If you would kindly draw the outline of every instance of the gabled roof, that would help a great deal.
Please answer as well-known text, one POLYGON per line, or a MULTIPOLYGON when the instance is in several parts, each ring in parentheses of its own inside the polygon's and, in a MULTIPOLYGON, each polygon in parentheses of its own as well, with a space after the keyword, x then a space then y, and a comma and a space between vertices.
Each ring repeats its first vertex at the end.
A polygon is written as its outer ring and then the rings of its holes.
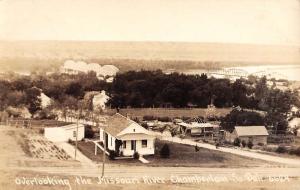
POLYGON ((108 118, 106 122, 107 126, 103 128, 106 132, 115 137, 120 137, 127 134, 132 134, 132 133, 136 134, 140 134, 153 135, 148 130, 144 128, 134 121, 118 113, 116 113, 116 114, 108 118))
POLYGON ((109 117, 106 122, 107 125, 104 128, 105 131, 114 136, 115 136, 128 127, 135 122, 128 118, 118 113, 117 113, 114 115, 109 117))
POLYGON ((235 130, 238 136, 264 136, 268 135, 268 133, 265 127, 266 126, 237 126, 236 125, 235 130))
MULTIPOLYGON (((77 128, 77 124, 75 123, 76 124, 71 124, 60 127, 58 128, 64 128, 62 129, 68 130, 72 129, 77 128)), ((80 128, 85 126, 82 124, 78 124, 79 129, 80 128)))

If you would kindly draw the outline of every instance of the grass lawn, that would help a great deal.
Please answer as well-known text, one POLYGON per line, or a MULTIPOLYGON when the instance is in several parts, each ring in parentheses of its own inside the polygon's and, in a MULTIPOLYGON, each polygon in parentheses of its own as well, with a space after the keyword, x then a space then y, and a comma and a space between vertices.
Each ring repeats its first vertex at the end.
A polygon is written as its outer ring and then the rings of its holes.
MULTIPOLYGON (((222 152, 200 148, 198 152, 195 151, 195 147, 188 145, 184 145, 167 141, 156 140, 155 147, 155 155, 148 156, 144 156, 144 158, 151 162, 145 165, 150 166, 172 166, 195 167, 249 167, 260 166, 268 163, 264 161, 257 160, 222 152), (169 146, 171 154, 169 158, 161 158, 159 152, 162 147, 166 142, 169 146)), ((94 143, 81 141, 78 145, 79 150, 85 155, 91 159, 97 162, 102 162, 102 152, 99 148, 97 156, 94 153, 94 143)), ((109 160, 107 156, 107 163, 112 163, 124 165, 144 165, 140 161, 132 159, 120 160, 109 160)))
POLYGON ((145 158, 150 161, 149 165, 156 166, 162 166, 160 165, 169 166, 175 166, 198 167, 249 167, 260 166, 267 163, 261 160, 253 159, 236 155, 203 148, 199 148, 199 151, 196 152, 194 146, 180 144, 167 141, 163 141, 157 140, 155 147, 155 155, 151 156, 146 156, 145 158), (168 144, 170 151, 170 158, 161 158, 159 152, 164 144, 168 144))
MULTIPOLYGON (((207 109, 205 108, 129 108, 125 109, 120 109, 120 113, 124 115, 128 115, 133 117, 137 117, 137 118, 142 120, 143 116, 147 115, 159 117, 166 117, 175 118, 188 117, 193 118, 201 116, 205 117, 206 115, 207 109)), ((231 108, 216 108, 215 111, 214 115, 219 116, 224 116, 231 112, 231 108)), ((109 109, 108 108, 107 113, 112 114, 116 112, 116 110, 114 109, 109 109)))

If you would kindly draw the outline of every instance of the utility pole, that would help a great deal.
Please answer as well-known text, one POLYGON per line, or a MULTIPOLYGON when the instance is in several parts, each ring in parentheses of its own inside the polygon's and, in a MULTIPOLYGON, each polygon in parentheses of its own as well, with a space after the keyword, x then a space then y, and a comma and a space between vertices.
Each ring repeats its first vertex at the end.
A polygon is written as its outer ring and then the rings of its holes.
POLYGON ((105 156, 106 148, 106 133, 105 132, 106 124, 104 125, 103 134, 103 145, 104 151, 103 149, 103 153, 102 157, 103 155, 102 164, 102 173, 101 178, 105 177, 104 176, 105 163, 106 159, 106 154, 105 156))
POLYGON ((75 152, 75 159, 76 161, 77 152, 78 144, 77 140, 78 142, 78 132, 79 118, 79 113, 78 111, 77 120, 76 132, 76 136, 75 147, 76 145, 75 152))

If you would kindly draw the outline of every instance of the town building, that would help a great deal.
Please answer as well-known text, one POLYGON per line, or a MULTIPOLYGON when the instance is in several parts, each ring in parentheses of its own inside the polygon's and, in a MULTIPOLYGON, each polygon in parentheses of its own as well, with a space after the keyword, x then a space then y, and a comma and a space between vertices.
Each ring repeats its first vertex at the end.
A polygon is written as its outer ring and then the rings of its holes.
POLYGON ((77 137, 77 141, 82 141, 80 140, 84 139, 85 133, 85 129, 84 125, 80 124, 79 123, 77 128, 77 124, 71 124, 69 125, 68 125, 60 127, 46 127, 44 130, 44 136, 49 140, 53 142, 66 142, 70 140, 75 141, 76 141, 76 135, 77 137))
POLYGON ((117 154, 125 156, 132 156, 136 151, 141 155, 153 155, 155 148, 154 149, 155 136, 149 131, 134 121, 118 113, 108 118, 106 125, 100 128, 100 140, 105 146, 106 150, 111 150, 116 152, 117 154))
POLYGON ((93 110, 99 109, 104 110, 105 110, 106 106, 107 101, 108 103, 109 97, 103 89, 101 92, 95 95, 94 96, 92 100, 93 110))
POLYGON ((266 130, 265 126, 236 126, 234 130, 231 134, 229 133, 226 134, 225 137, 227 141, 233 142, 234 140, 234 139, 238 138, 242 141, 244 141, 248 143, 250 140, 254 145, 261 144, 267 144, 268 131, 266 130))
POLYGON ((180 131, 184 134, 186 135, 197 136, 209 134, 213 134, 214 131, 219 129, 219 127, 220 126, 209 123, 190 122, 192 123, 179 122, 181 123, 176 124, 180 126, 180 131))

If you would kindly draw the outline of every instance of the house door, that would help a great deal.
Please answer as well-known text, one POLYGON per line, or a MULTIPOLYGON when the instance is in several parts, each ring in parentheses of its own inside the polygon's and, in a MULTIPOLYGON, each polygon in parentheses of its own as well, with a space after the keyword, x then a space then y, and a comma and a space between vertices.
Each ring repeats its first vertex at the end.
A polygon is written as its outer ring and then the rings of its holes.
POLYGON ((108 147, 108 134, 107 133, 103 133, 105 134, 105 148, 107 151, 108 147))
POLYGON ((132 149, 135 153, 136 151, 136 140, 131 140, 131 151, 132 149))

